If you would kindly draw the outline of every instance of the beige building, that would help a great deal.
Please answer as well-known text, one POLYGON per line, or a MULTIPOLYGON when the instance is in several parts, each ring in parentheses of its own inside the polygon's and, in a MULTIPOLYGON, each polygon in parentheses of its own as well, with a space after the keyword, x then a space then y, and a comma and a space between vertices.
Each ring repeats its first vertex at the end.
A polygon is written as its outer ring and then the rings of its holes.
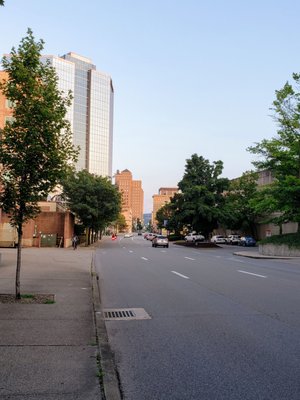
POLYGON ((139 219, 142 223, 143 219, 144 197, 144 192, 142 188, 142 180, 133 180, 131 172, 127 168, 121 172, 118 170, 115 175, 115 183, 119 191, 122 195, 122 211, 121 211, 125 218, 126 222, 128 226, 128 231, 132 231, 132 225, 139 219))
POLYGON ((159 189, 158 194, 154 194, 153 197, 152 195, 153 201, 152 224, 155 228, 157 223, 156 218, 156 214, 159 209, 166 204, 170 202, 171 197, 173 197, 175 193, 178 193, 178 188, 172 188, 164 187, 159 189))

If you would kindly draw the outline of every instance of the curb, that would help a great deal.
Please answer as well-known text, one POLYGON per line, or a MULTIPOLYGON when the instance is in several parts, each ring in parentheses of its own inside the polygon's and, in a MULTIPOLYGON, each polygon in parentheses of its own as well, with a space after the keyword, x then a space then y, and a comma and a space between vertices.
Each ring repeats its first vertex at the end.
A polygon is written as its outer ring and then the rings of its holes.
POLYGON ((93 257, 91 266, 92 296, 96 337, 98 349, 98 355, 97 359, 99 364, 99 378, 103 400, 120 400, 122 399, 116 367, 114 362, 114 358, 110 348, 107 332, 103 316, 100 293, 99 281, 99 277, 95 270, 94 257, 93 257))
POLYGON ((257 259, 291 259, 300 258, 298 257, 280 256, 274 256, 262 255, 258 253, 254 253, 252 254, 244 252, 234 252, 233 255, 244 257, 252 258, 257 259))

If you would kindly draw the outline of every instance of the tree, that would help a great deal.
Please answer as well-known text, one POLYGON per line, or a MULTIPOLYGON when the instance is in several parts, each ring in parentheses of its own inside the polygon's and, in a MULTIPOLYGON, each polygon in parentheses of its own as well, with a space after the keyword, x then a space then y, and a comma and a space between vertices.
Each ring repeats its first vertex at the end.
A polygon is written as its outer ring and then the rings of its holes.
POLYGON ((232 230, 238 230, 249 231, 255 237, 257 236, 256 231, 256 222, 259 215, 261 215, 261 210, 257 207, 257 203, 261 197, 257 189, 257 180, 258 176, 255 172, 245 172, 241 177, 230 182, 229 188, 224 195, 225 201, 221 218, 221 223, 232 230))
POLYGON ((273 103, 274 118, 278 125, 277 136, 269 140, 265 139, 258 143, 248 149, 252 153, 258 155, 261 159, 252 162, 259 170, 266 169, 271 170, 275 180, 269 188, 269 196, 273 197, 272 204, 281 214, 281 221, 292 221, 298 223, 298 232, 300 232, 300 90, 300 74, 293 74, 294 85, 287 82, 281 90, 276 91, 276 98, 273 103))
POLYGON ((0 6, 4 6, 4 0, 0 0, 0 6))
MULTIPOLYGON (((118 218, 121 207, 121 196, 117 189, 107 177, 98 176, 90 173, 86 170, 84 170, 77 172, 70 172, 67 178, 63 183, 63 195, 67 201, 70 208, 80 220, 84 226, 88 229, 90 233, 101 231, 109 224, 116 220, 118 218)), ((90 234, 88 234, 88 245, 90 242, 90 234)))
POLYGON ((17 228, 18 236, 18 243, 16 277, 16 298, 20 299, 21 248, 24 223, 37 215, 40 211, 38 204, 61 180, 70 163, 76 161, 77 153, 72 144, 72 136, 69 122, 65 119, 67 108, 71 102, 71 93, 64 97, 57 87, 57 77, 53 68, 40 62, 41 52, 43 48, 44 41, 35 42, 32 31, 28 29, 27 36, 23 38, 17 50, 13 48, 9 57, 4 57, 2 61, 3 66, 8 75, 8 79, 0 83, 0 89, 5 96, 13 105, 13 119, 1 130, 0 145, 0 157, 2 165, 0 180, 1 185, 0 206, 9 215, 11 225, 17 228))
POLYGON ((126 222, 125 216, 122 214, 120 212, 116 220, 117 221, 114 221, 113 225, 116 226, 118 232, 125 232, 128 227, 127 223, 126 222))
POLYGON ((201 232, 207 237, 212 230, 217 227, 218 222, 221 218, 224 200, 223 191, 228 188, 229 182, 227 178, 220 178, 223 169, 223 165, 222 161, 216 161, 211 164, 201 156, 194 154, 187 161, 185 168, 185 173, 182 180, 177 184, 182 193, 177 196, 175 207, 179 210, 178 214, 181 222, 185 225, 190 227, 190 229, 201 232))
POLYGON ((162 229, 164 228, 171 232, 175 232, 176 235, 179 235, 183 227, 183 224, 180 219, 180 206, 182 195, 177 193, 170 199, 170 202, 161 207, 157 212, 156 215, 157 224, 158 228, 162 229))

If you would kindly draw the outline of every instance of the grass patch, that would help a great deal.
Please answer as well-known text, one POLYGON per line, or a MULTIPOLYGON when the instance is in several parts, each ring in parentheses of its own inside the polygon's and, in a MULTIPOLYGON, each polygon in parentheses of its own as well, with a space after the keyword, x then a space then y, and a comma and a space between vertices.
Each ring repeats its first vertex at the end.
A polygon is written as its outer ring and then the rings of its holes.
POLYGON ((47 300, 43 303, 46 304, 53 304, 56 302, 53 300, 47 300))
POLYGON ((275 235, 264 239, 260 241, 259 240, 259 244, 267 244, 282 245, 286 245, 290 248, 299 248, 300 250, 300 233, 288 233, 290 234, 279 235, 275 235))
POLYGON ((28 299, 33 299, 34 297, 34 295, 32 294, 21 294, 21 298, 28 299))

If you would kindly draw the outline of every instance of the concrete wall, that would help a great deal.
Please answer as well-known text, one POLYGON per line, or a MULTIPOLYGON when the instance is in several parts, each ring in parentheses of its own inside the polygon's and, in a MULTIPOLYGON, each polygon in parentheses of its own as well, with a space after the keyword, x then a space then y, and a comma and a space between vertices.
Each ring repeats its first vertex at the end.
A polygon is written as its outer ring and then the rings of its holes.
POLYGON ((286 245, 263 244, 260 244, 259 247, 259 253, 265 255, 273 256, 294 257, 300 257, 300 249, 297 249, 291 248, 286 245))

